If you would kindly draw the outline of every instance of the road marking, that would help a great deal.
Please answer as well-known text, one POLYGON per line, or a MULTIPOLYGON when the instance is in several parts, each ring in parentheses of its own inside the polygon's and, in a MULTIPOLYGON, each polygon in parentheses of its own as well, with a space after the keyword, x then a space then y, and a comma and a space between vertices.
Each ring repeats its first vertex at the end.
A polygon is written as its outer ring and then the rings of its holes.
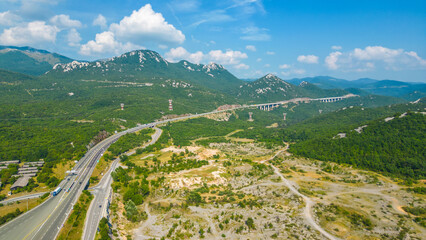
MULTIPOLYGON (((30 234, 31 236, 32 232, 34 232, 34 230, 40 226, 40 228, 43 226, 46 221, 50 218, 53 213, 57 208, 57 207, 61 205, 63 201, 62 197, 59 201, 60 201, 59 203, 49 215, 43 222, 39 224, 34 228, 32 229, 30 233, 29 233, 22 239, 25 240, 30 234)), ((63 198, 63 195, 62 196, 63 198)))

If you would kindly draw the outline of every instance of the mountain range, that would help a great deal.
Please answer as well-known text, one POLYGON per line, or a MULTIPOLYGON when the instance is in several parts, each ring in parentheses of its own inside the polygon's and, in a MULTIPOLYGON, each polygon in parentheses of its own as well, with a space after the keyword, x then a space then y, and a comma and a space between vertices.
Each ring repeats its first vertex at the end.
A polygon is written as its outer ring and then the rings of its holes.
POLYGON ((85 61, 79 61, 54 53, 29 47, 0 46, 0 69, 36 76, 41 79, 40 84, 45 87, 49 84, 64 84, 71 88, 78 88, 78 84, 82 81, 95 80, 99 81, 106 80, 116 82, 154 84, 164 85, 174 80, 175 84, 187 85, 216 93, 226 94, 231 97, 248 102, 260 102, 282 100, 297 97, 319 97, 343 95, 349 93, 365 96, 371 94, 403 98, 407 100, 414 100, 426 96, 426 83, 411 83, 392 80, 376 80, 367 78, 351 81, 325 76, 302 78, 296 78, 284 81, 276 76, 269 74, 259 79, 252 81, 244 81, 236 77, 220 64, 212 63, 206 65, 191 63, 185 60, 174 63, 168 61, 156 52, 148 50, 136 50, 108 59, 89 62, 85 61))
POLYGON ((55 53, 51 53, 47 51, 28 47, 2 46, 0 46, 0 69, 3 69, 11 71, 18 72, 30 75, 39 75, 43 74, 52 69, 53 66, 58 63, 67 63, 72 61, 72 59, 55 53))
POLYGON ((378 80, 367 78, 363 78, 356 80, 350 81, 342 79, 339 79, 327 76, 316 76, 318 77, 297 78, 291 79, 286 81, 295 84, 299 84, 302 82, 308 82, 313 84, 321 88, 326 89, 336 89, 334 88, 344 89, 352 93, 364 95, 371 94, 398 97, 403 98, 409 100, 415 100, 426 96, 426 84, 424 83, 405 82, 393 80, 378 80))

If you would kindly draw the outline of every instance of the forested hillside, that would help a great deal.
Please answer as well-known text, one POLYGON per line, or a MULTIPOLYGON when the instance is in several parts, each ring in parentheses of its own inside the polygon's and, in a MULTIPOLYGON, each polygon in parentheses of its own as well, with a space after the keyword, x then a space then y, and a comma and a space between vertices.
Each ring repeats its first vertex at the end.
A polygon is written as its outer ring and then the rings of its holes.
POLYGON ((291 151, 295 154, 319 160, 350 164, 354 166, 371 170, 378 171, 404 178, 408 178, 423 179, 426 175, 426 131, 426 116, 421 113, 408 113, 406 116, 398 114, 395 115, 393 120, 385 121, 383 119, 370 122, 359 132, 349 129, 345 131, 347 137, 339 138, 333 138, 329 136, 318 137, 303 141, 291 147, 291 151))

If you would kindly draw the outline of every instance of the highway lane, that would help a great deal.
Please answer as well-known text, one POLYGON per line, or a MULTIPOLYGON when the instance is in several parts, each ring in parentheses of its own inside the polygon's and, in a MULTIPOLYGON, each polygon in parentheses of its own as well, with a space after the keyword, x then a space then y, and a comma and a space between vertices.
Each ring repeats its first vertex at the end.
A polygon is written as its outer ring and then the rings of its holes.
MULTIPOLYGON (((61 191, 56 197, 51 197, 42 204, 38 206, 8 223, 7 223, 0 228, 0 239, 10 240, 11 239, 24 239, 30 233, 30 229, 26 228, 29 226, 36 226, 40 224, 45 218, 47 218, 51 211, 46 211, 46 209, 54 209, 63 199, 65 191, 61 191)), ((61 183, 63 187, 69 186, 68 181, 61 183)))
MULTIPOLYGON (((34 209, 26 213, 6 224, 0 227, 0 240, 4 239, 8 240, 13 239, 44 239, 39 237, 56 236, 59 232, 60 228, 66 219, 65 216, 71 209, 75 201, 82 192, 82 188, 76 188, 66 195, 63 191, 57 196, 49 199, 34 209), (43 233, 45 235, 39 235, 43 233)), ((88 181, 97 161, 108 147, 122 136, 128 133, 138 131, 144 128, 152 127, 174 121, 178 121, 232 110, 257 107, 263 104, 252 104, 224 110, 215 110, 211 112, 190 115, 173 119, 164 120, 142 125, 123 131, 111 136, 99 143, 87 152, 87 153, 76 165, 73 169, 79 171, 78 178, 83 180, 84 184, 88 181)), ((68 187, 73 183, 63 180, 60 184, 60 186, 68 187)))
MULTIPOLYGON (((19 217, 0 227, 0 240, 19 239, 41 239, 48 236, 56 236, 65 220, 73 205, 83 190, 79 188, 74 188, 70 193, 64 195, 64 191, 57 196, 49 199, 31 211, 23 214, 19 217)), ((123 131, 109 137, 96 145, 86 153, 86 155, 72 169, 78 171, 78 182, 82 181, 82 186, 88 181, 97 161, 109 146, 116 141, 122 136, 128 133, 135 132, 148 127, 153 127, 159 124, 164 124, 168 122, 183 120, 215 113, 223 112, 229 110, 224 110, 218 111, 216 110, 211 112, 192 115, 145 124, 123 131)), ((59 185, 66 189, 73 183, 63 180, 59 185)))
MULTIPOLYGON (((112 191, 111 187, 112 179, 111 174, 119 165, 119 159, 116 159, 112 164, 108 172, 104 175, 99 184, 94 187, 92 192, 95 196, 89 208, 86 218, 84 230, 82 240, 89 240, 94 239, 96 234, 99 223, 102 217, 107 217, 108 208, 111 200, 111 195, 112 191)), ((143 147, 146 147, 153 144, 158 140, 162 133, 162 130, 158 128, 155 128, 155 132, 152 136, 151 141, 143 147)), ((135 153, 135 150, 125 153, 125 154, 129 156, 135 153)))
MULTIPOLYGON (((74 195, 78 192, 72 191, 74 192, 67 193, 63 190, 60 194, 54 197, 51 197, 43 203, 32 210, 24 214, 0 227, 0 240, 5 239, 5 240, 16 239, 32 239, 38 228, 45 226, 44 222, 48 219, 53 219, 52 216, 55 211, 59 209, 58 206, 63 204, 64 202, 70 204, 66 200, 70 195, 74 195)), ((78 162, 74 168, 75 170, 79 170, 82 174, 84 169, 88 167, 90 162, 97 153, 101 150, 104 144, 100 144, 89 150, 87 154, 78 162)), ((79 175, 69 176, 70 180, 69 181, 64 179, 60 184, 63 189, 67 189, 75 180, 83 180, 80 173, 79 175)), ((94 162, 91 167, 95 166, 94 162)), ((85 185, 83 181, 81 185, 85 185)), ((41 238, 33 238, 36 239, 43 239, 41 238)), ((115 139, 109 140, 114 141, 115 139)))

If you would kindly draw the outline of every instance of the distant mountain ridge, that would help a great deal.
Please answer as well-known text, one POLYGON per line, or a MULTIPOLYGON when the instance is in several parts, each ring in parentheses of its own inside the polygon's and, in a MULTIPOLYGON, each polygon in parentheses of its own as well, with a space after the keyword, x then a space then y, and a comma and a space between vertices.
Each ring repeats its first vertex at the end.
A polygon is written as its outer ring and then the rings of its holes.
POLYGON ((296 78, 287 81, 294 84, 298 84, 304 81, 311 83, 321 88, 326 89, 331 89, 335 88, 346 89, 349 91, 356 89, 360 89, 354 91, 362 91, 371 94, 382 95, 387 96, 400 97, 404 98, 408 100, 414 100, 422 97, 426 97, 426 83, 419 83, 405 82, 393 80, 378 80, 367 78, 362 78, 357 80, 351 81, 325 76, 317 76, 319 77, 296 78))
POLYGON ((185 80, 197 85, 208 88, 227 92, 231 89, 236 88, 244 82, 237 78, 229 72, 220 64, 212 63, 206 65, 200 64, 194 64, 184 60, 176 63, 169 62, 162 57, 159 53, 149 50, 135 50, 109 59, 90 62, 83 62, 73 61, 69 63, 64 63, 56 64, 51 71, 46 74, 49 77, 60 76, 69 79, 84 79, 89 77, 93 79, 103 79, 106 77, 118 80, 132 79, 132 81, 145 82, 150 82, 159 79, 166 79, 185 80))
POLYGON ((411 101, 426 96, 426 83, 412 83, 390 80, 376 80, 368 78, 364 78, 352 81, 326 76, 322 76, 302 78, 296 78, 284 81, 269 74, 257 80, 244 81, 236 77, 220 64, 212 63, 206 65, 191 63, 185 60, 175 63, 167 61, 159 53, 149 50, 136 50, 111 58, 89 62, 83 61, 77 61, 55 53, 29 47, 0 46, 0 69, 31 75, 41 75, 45 78, 67 80, 106 80, 139 82, 148 83, 170 79, 186 82, 204 88, 229 94, 233 96, 254 100, 267 100, 272 99, 281 100, 285 98, 305 96, 310 97, 321 97, 329 95, 337 95, 352 93, 363 96, 372 94, 404 98, 411 101))
POLYGON ((263 77, 251 82, 246 82, 239 87, 238 97, 243 99, 247 99, 259 102, 266 101, 277 101, 300 97, 309 97, 313 98, 331 96, 339 96, 347 94, 349 92, 339 89, 322 89, 314 85, 304 81, 296 85, 287 82, 281 79, 273 74, 268 74, 263 77))
POLYGON ((70 58, 54 53, 49 52, 45 50, 42 50, 29 47, 2 46, 0 47, 0 68, 7 70, 26 74, 31 75, 40 75, 52 69, 53 66, 58 63, 67 63, 73 61, 70 58))

